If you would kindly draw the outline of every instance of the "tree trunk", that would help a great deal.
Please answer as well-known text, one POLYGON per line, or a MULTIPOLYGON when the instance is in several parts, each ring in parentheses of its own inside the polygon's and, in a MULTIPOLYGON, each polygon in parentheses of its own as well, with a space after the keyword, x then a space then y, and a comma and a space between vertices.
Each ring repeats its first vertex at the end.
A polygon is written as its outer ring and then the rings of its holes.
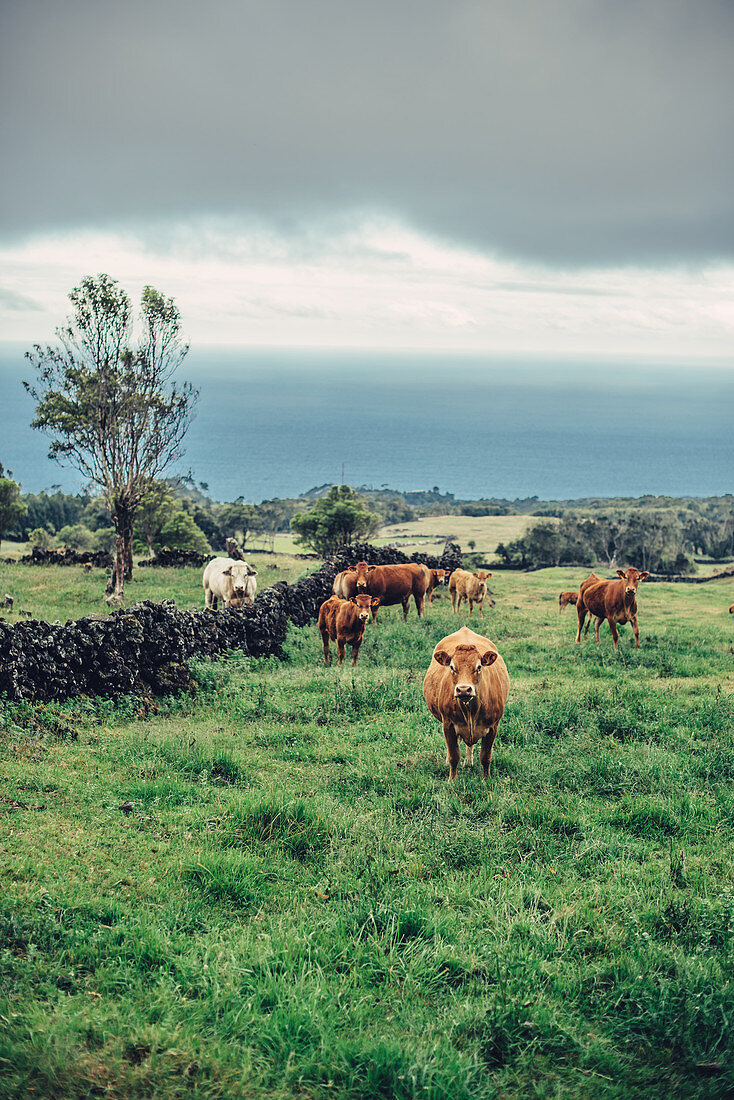
POLYGON ((132 517, 131 517, 124 531, 123 539, 124 547, 124 579, 129 581, 132 577, 133 567, 133 553, 132 549, 133 533, 133 528, 132 517))
POLYGON ((124 594, 124 582, 132 577, 132 539, 134 511, 124 506, 118 505, 115 509, 112 516, 115 533, 115 543, 113 569, 105 589, 107 594, 121 600, 124 594))

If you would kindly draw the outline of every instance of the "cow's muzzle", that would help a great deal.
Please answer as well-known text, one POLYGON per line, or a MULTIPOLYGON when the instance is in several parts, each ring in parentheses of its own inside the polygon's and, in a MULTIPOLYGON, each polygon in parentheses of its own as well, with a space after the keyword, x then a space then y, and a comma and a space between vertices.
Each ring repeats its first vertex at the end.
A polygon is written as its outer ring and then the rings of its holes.
POLYGON ((461 700, 472 700, 476 695, 476 690, 473 684, 457 684, 454 689, 454 698, 461 700))

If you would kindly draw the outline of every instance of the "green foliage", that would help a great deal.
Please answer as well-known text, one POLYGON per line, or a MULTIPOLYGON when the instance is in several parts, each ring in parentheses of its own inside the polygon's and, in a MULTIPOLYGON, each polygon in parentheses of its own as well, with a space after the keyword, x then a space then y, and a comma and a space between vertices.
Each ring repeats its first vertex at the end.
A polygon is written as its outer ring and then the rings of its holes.
POLYGON ((38 546, 43 549, 50 549, 56 545, 56 541, 54 537, 46 528, 39 527, 28 532, 27 539, 28 544, 30 548, 38 546))
POLYGON ((297 541, 325 557, 342 545, 348 545, 355 539, 367 537, 376 530, 380 517, 368 510, 355 490, 346 485, 332 487, 326 495, 318 501, 309 512, 293 515, 291 526, 299 537, 297 541))
POLYGON ((140 336, 134 347, 132 308, 126 293, 110 276, 85 277, 68 295, 74 309, 65 326, 57 329, 58 345, 44 348, 38 345, 26 355, 36 370, 36 384, 23 383, 37 403, 32 426, 47 432, 52 438, 48 457, 77 469, 84 477, 99 486, 116 531, 116 552, 111 588, 120 598, 125 576, 131 576, 133 524, 136 508, 154 480, 182 453, 182 441, 192 416, 198 393, 187 382, 180 387, 170 380, 189 349, 182 341, 179 311, 173 302, 146 285, 141 296, 140 336))
POLYGON ((0 543, 7 532, 16 526, 26 513, 27 508, 20 498, 21 492, 20 485, 12 479, 12 471, 8 471, 8 476, 5 476, 5 470, 0 462, 0 543))
POLYGON ((499 544, 496 551, 507 565, 525 568, 553 565, 568 565, 591 566, 597 561, 605 561, 608 565, 635 564, 638 568, 656 572, 676 573, 689 571, 692 563, 686 552, 692 549, 683 523, 669 513, 634 511, 618 515, 597 515, 585 518, 569 513, 563 516, 559 523, 540 522, 529 529, 524 536, 506 545, 499 544))

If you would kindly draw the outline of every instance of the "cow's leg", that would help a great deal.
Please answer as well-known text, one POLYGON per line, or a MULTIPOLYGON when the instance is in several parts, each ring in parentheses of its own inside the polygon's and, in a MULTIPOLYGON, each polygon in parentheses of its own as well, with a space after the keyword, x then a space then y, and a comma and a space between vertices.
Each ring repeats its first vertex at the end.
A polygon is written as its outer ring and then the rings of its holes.
POLYGON ((328 631, 321 631, 325 663, 328 666, 330 663, 329 638, 328 631))
POLYGON ((423 616, 424 600, 425 596, 421 595, 415 595, 414 598, 416 606, 417 614, 419 618, 423 616))
POLYGON ((377 623, 377 616, 380 604, 376 605, 373 605, 371 608, 372 623, 377 623))
POLYGON ((578 628, 575 641, 578 645, 581 640, 581 633, 586 617, 587 612, 585 606, 581 604, 577 604, 578 628))
POLYGON ((474 746, 470 744, 467 744, 464 765, 466 767, 473 767, 473 754, 474 746))
POLYGON ((211 606, 213 610, 217 610, 218 606, 218 597, 213 595, 212 595, 212 599, 211 606))
POLYGON ((341 668, 345 655, 345 645, 344 640, 337 638, 338 660, 338 664, 341 668))
POLYGON ((589 612, 589 616, 585 626, 584 635, 585 638, 588 635, 589 629, 592 623, 593 616, 591 612, 589 612))
POLYGON ((457 610, 457 595, 456 590, 450 590, 451 599, 452 603, 452 609, 455 613, 457 610))
MULTIPOLYGON (((597 616, 595 624, 595 638, 597 643, 600 643, 600 628, 604 620, 605 616, 597 616)), ((610 625, 611 627, 611 620, 610 625)))
POLYGON ((616 625, 613 619, 609 618, 609 623, 610 629, 612 636, 615 651, 618 650, 618 633, 616 625))
POLYGON ((211 589, 205 587, 205 608, 211 608, 212 596, 211 589))
POLYGON ((481 741, 480 752, 480 761, 483 771, 484 780, 488 780, 490 775, 490 768, 493 746, 497 733, 497 725, 490 728, 481 741))
POLYGON ((636 614, 631 621, 633 629, 635 640, 635 648, 640 648, 639 639, 639 630, 637 617, 636 614))
POLYGON ((453 725, 449 722, 445 720, 443 724, 443 730, 447 748, 447 762, 450 766, 450 770, 449 781, 455 780, 460 757, 457 736, 453 725))
POLYGON ((478 602, 477 600, 477 605, 479 617, 483 618, 483 600, 479 600, 478 602))
POLYGON ((409 597, 406 597, 402 602, 403 611, 404 615, 404 622, 408 617, 408 613, 409 597))
POLYGON ((361 639, 352 645, 352 667, 356 666, 357 660, 358 655, 361 643, 361 639))

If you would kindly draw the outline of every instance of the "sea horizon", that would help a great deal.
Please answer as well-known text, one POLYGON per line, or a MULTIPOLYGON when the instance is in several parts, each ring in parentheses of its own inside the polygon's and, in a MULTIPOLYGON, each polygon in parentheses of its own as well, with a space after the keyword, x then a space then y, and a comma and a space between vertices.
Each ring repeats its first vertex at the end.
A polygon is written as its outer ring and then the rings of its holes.
MULTIPOLYGON (((734 370, 723 360, 692 363, 690 359, 583 356, 548 357, 443 351, 265 348, 193 348, 176 377, 192 382, 200 391, 197 413, 185 441, 185 454, 168 472, 170 476, 189 472, 218 500, 293 497, 326 483, 344 480, 351 485, 412 491, 437 487, 461 499, 538 497, 552 500, 643 495, 708 496, 732 492, 734 461, 731 418, 734 407, 734 370)), ((21 383, 33 377, 22 346, 0 344, 0 460, 30 493, 58 486, 71 493, 86 487, 77 473, 47 459, 48 438, 29 427, 34 405, 21 383)))

